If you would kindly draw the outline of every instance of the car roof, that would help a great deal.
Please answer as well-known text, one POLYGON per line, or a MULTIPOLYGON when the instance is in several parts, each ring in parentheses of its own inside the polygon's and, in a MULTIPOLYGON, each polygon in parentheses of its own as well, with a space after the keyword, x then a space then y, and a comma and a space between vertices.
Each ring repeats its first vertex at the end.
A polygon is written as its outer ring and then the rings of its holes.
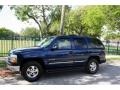
POLYGON ((96 38, 88 36, 84 36, 72 35, 60 35, 58 36, 51 36, 49 37, 58 38, 84 38, 88 40, 95 39, 99 39, 97 38, 96 38))
POLYGON ((62 36, 57 36, 55 37, 62 38, 92 38, 87 36, 83 36, 71 35, 60 35, 62 36))

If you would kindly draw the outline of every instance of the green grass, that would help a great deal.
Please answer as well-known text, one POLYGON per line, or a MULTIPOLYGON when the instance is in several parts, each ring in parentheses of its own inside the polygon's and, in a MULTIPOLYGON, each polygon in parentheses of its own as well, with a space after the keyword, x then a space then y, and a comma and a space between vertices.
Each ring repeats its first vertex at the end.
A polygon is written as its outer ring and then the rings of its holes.
POLYGON ((117 49, 117 46, 109 46, 109 50, 107 45, 106 47, 105 45, 105 49, 106 53, 116 55, 120 55, 120 45, 117 49))
MULTIPOLYGON (((109 46, 109 49, 112 50, 117 50, 117 46, 109 46)), ((108 50, 108 46, 105 46, 106 50, 108 50)), ((118 50, 120 50, 120 46, 119 45, 118 50)))
POLYGON ((7 65, 5 61, 0 61, 0 68, 5 68, 7 65))
POLYGON ((109 60, 120 60, 120 55, 106 55, 106 59, 109 60))

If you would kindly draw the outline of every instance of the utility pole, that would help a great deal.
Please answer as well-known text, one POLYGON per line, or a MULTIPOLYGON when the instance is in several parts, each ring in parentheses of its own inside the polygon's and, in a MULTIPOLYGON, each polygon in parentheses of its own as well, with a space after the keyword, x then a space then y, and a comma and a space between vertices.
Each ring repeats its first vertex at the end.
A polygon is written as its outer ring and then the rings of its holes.
POLYGON ((61 17, 60 28, 60 34, 63 35, 64 35, 64 25, 65 13, 65 5, 62 5, 61 17))

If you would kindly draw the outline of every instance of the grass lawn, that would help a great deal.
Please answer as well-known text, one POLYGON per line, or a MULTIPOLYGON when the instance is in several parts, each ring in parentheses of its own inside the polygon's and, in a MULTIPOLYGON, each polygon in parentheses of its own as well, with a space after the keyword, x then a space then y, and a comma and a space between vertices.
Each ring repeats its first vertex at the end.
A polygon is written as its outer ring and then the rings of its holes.
MULTIPOLYGON (((117 46, 109 46, 109 49, 113 50, 117 50, 117 46)), ((108 46, 105 46, 106 49, 108 49, 108 46)), ((119 45, 118 50, 120 50, 120 46, 119 45)))
POLYGON ((120 55, 106 55, 106 59, 109 60, 120 60, 120 55))
POLYGON ((0 68, 5 68, 7 65, 5 61, 0 61, 0 68))

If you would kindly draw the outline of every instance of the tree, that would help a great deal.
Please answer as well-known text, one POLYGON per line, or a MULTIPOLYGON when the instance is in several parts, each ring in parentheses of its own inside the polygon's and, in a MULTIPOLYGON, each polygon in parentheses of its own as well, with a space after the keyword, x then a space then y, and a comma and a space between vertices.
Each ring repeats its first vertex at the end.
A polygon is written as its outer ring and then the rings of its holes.
POLYGON ((83 28, 84 25, 82 23, 82 16, 81 18, 82 11, 81 13, 82 10, 78 8, 77 9, 71 10, 66 17, 65 22, 65 34, 68 34, 66 35, 70 34, 74 34, 81 35, 84 27, 83 28))
POLYGON ((102 32, 102 30, 101 30, 103 26, 104 24, 105 26, 105 16, 102 9, 102 6, 85 6, 83 10, 84 10, 82 14, 82 23, 83 23, 85 28, 84 29, 83 33, 90 36, 95 37, 100 37, 102 32))
MULTIPOLYGON (((113 34, 112 32, 115 32, 120 31, 120 17, 119 19, 120 13, 120 6, 113 6, 115 5, 107 6, 81 6, 75 9, 71 9, 70 6, 65 6, 64 5, 62 10, 61 8, 62 6, 51 6, 45 5, 37 6, 39 5, 33 6, 29 5, 31 6, 11 6, 15 12, 15 13, 18 18, 19 19, 23 21, 30 21, 31 19, 35 21, 38 26, 41 33, 41 36, 57 35, 61 33, 62 34, 70 34, 85 35, 95 37, 101 37, 101 35, 105 34, 104 31, 102 31, 103 26, 107 26, 109 31, 109 37, 113 34), (63 29, 64 27, 64 31, 63 29)), ((116 35, 116 34, 120 34, 118 33, 115 34, 116 37, 119 37, 119 35, 116 35)), ((105 36, 108 35, 107 33, 105 36)))
POLYGON ((33 27, 28 27, 24 29, 20 32, 21 37, 22 36, 31 37, 39 37, 39 30, 33 27))
POLYGON ((65 29, 66 33, 66 34, 70 34, 85 35, 95 37, 100 37, 102 31, 101 30, 101 29, 104 24, 104 14, 101 8, 101 6, 81 6, 75 9, 71 10, 67 17, 65 21, 66 21, 65 29))
POLYGON ((57 20, 53 22, 50 28, 49 35, 52 36, 56 35, 60 35, 60 30, 59 32, 60 28, 59 30, 60 26, 60 20, 57 20))
POLYGON ((4 6, 0 5, 0 9, 2 9, 2 7, 4 6))
POLYGON ((53 20, 52 25, 51 23, 50 29, 48 33, 49 36, 58 35, 59 35, 60 31, 59 30, 60 26, 61 12, 61 5, 58 5, 58 7, 57 5, 55 9, 53 13, 52 11, 52 14, 54 18, 52 18, 53 20))
POLYGON ((105 32, 102 33, 102 37, 103 35, 104 39, 109 40, 110 39, 119 40, 120 38, 120 17, 119 19, 120 15, 120 6, 118 5, 111 5, 107 6, 103 6, 102 9, 104 13, 105 17, 105 24, 106 28, 103 28, 106 30, 102 30, 105 32))
POLYGON ((106 17, 105 18, 107 27, 110 29, 114 30, 118 30, 119 29, 120 31, 120 6, 118 5, 109 5, 111 6, 107 5, 109 6, 103 6, 102 8, 104 13, 106 17))
POLYGON ((4 38, 11 39, 11 37, 16 36, 20 36, 16 33, 15 33, 12 31, 8 29, 4 28, 0 28, 0 38, 4 38))
POLYGON ((2 10, 3 6, 1 4, 0 7, 0 12, 2 10))
POLYGON ((103 36, 105 40, 118 40, 119 42, 120 38, 120 32, 118 32, 120 31, 116 32, 109 30, 106 32, 102 33, 102 38, 103 36))
MULTIPOLYGON (((62 10, 62 6, 60 5, 58 5, 55 9, 54 11, 56 12, 53 12, 54 18, 53 17, 53 22, 50 27, 49 34, 50 35, 60 35, 61 33, 61 29, 65 26, 61 26, 61 20, 62 10)), ((67 5, 65 5, 65 13, 64 17, 66 18, 67 15, 71 9, 71 7, 67 5)), ((65 23, 65 22, 66 21, 62 22, 65 23)), ((63 34, 63 31, 62 32, 63 34)))
POLYGON ((106 36, 106 39, 113 39, 111 38, 115 39, 115 37, 118 38, 120 38, 119 36, 120 28, 120 17, 119 19, 120 13, 120 6, 112 5, 108 5, 104 6, 86 6, 84 11, 83 18, 83 22, 85 26, 85 30, 83 30, 88 32, 84 32, 91 36, 99 37, 103 35, 106 36), (105 26, 109 29, 106 32, 105 34, 105 31, 102 31, 103 26, 105 26))
POLYGON ((57 14, 56 14, 56 10, 57 6, 42 5, 38 5, 32 6, 34 5, 30 5, 28 6, 11 6, 11 9, 15 10, 15 14, 19 20, 25 21, 29 21, 30 19, 34 20, 37 25, 38 25, 40 32, 40 36, 46 36, 49 31, 49 29, 52 23, 55 19, 53 19, 57 17, 54 15, 59 15, 57 14))
POLYGON ((65 12, 65 5, 62 6, 61 16, 61 20, 60 27, 60 32, 62 36, 64 33, 64 24, 65 12))

